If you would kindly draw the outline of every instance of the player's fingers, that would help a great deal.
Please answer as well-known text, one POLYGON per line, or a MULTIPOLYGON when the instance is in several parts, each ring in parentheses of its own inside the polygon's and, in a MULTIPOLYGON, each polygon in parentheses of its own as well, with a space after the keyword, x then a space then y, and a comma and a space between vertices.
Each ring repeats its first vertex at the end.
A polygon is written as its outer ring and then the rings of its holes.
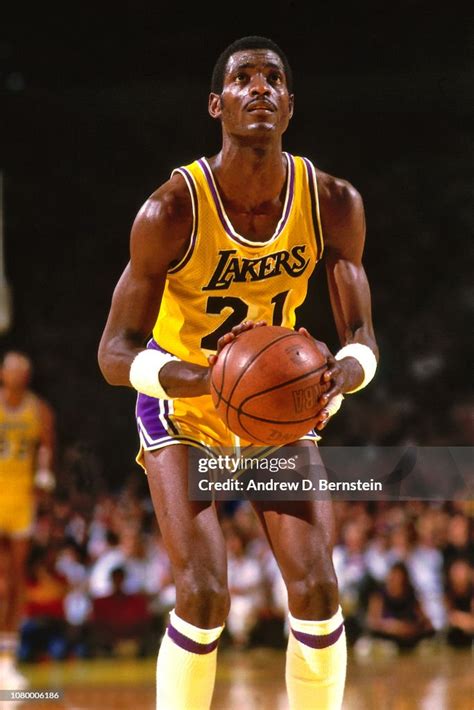
POLYGON ((233 327, 231 332, 236 333, 240 332, 243 330, 253 327, 253 321, 244 321, 233 327))
POLYGON ((329 416, 329 410, 325 408, 323 408, 318 412, 316 421, 322 421, 326 420, 329 416))
POLYGON ((236 326, 233 327, 231 331, 234 335, 237 335, 247 330, 249 330, 255 327, 255 323, 251 320, 246 320, 236 326))
POLYGON ((341 391, 339 384, 335 383, 333 386, 324 393, 322 395, 319 399, 319 403, 323 409, 331 399, 342 392, 341 391))
POLYGON ((224 347, 235 338, 235 334, 231 332, 229 332, 219 338, 217 344, 217 354, 219 354, 224 347))
POLYGON ((324 375, 324 380, 327 381, 332 379, 336 379, 341 372, 341 367, 339 361, 338 362, 330 352, 327 358, 327 369, 324 375))
POLYGON ((309 332, 306 328, 302 327, 301 326, 298 330, 298 333, 302 334, 305 337, 309 339, 313 340, 313 339, 309 332))
POLYGON ((340 370, 338 367, 333 367, 335 368, 330 368, 325 371, 323 375, 323 381, 327 382, 334 379, 338 375, 340 370))
POLYGON ((326 409, 322 409, 319 414, 315 426, 315 428, 319 430, 323 429, 326 425, 329 419, 329 411, 326 409))
POLYGON ((210 367, 213 367, 217 361, 217 355, 212 354, 207 357, 207 360, 210 367))

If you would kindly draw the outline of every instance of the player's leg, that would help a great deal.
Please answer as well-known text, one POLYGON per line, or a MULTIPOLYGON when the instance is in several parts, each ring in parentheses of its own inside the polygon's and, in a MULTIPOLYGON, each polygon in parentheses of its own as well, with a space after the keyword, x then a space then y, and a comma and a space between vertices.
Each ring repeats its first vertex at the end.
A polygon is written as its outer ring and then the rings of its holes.
MULTIPOLYGON (((266 503, 254 502, 254 507, 261 520, 283 576, 288 592, 290 630, 287 655, 286 677, 290 706, 294 710, 335 710, 341 707, 345 680, 347 652, 342 614, 338 600, 337 582, 332 561, 333 533, 333 517, 331 503, 327 501, 275 501, 266 503)), ((314 465, 323 465, 316 447, 312 442, 302 441, 297 446, 309 447, 308 452, 314 465)))
POLYGON ((22 535, 9 537, 7 541, 7 551, 9 572, 8 576, 6 605, 4 619, 0 633, 0 675, 11 689, 20 689, 26 686, 27 680, 16 670, 16 661, 18 650, 21 619, 23 610, 26 570, 26 560, 30 545, 28 536, 22 535))
POLYGON ((174 445, 152 452, 145 452, 145 465, 154 506, 163 539, 171 562, 176 588, 176 607, 170 616, 170 622, 160 648, 157 669, 157 707, 161 710, 206 710, 210 706, 215 678, 217 646, 229 608, 229 596, 227 586, 227 568, 225 543, 214 506, 208 503, 193 502, 188 499, 188 446, 174 445))
POLYGON ((19 627, 23 610, 26 576, 26 562, 30 547, 30 541, 28 536, 19 536, 10 538, 9 547, 10 551, 11 579, 8 620, 7 621, 9 630, 13 631, 17 631, 19 627))

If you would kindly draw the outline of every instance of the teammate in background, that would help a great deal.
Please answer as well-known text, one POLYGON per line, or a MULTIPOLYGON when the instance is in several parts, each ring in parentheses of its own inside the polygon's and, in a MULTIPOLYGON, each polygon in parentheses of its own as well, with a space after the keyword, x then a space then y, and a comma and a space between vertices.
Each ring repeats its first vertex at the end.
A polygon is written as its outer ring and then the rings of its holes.
MULTIPOLYGON (((214 504, 188 500, 187 471, 190 445, 206 450, 236 445, 236 439, 215 413, 209 392, 209 372, 224 345, 243 331, 265 322, 294 328, 296 308, 304 301, 309 277, 324 250, 333 314, 343 348, 334 357, 326 350, 329 365, 324 377, 332 385, 322 398, 314 427, 322 429, 343 393, 353 392, 368 384, 376 369, 377 349, 372 329, 369 287, 361 261, 365 236, 364 210, 359 193, 346 182, 319 171, 309 160, 282 152, 282 138, 294 110, 291 70, 283 51, 269 39, 249 36, 230 45, 218 59, 213 74, 208 113, 223 127, 221 152, 178 169, 145 203, 132 226, 130 262, 117 285, 99 351, 99 364, 109 384, 134 386, 138 391, 137 418, 141 444, 140 461, 144 464, 158 521, 173 569, 178 598, 159 652, 157 671, 157 707, 166 710, 204 710, 210 707, 215 679, 217 645, 229 608, 225 543, 214 504), (152 330, 153 336, 145 350, 144 343, 152 330)), ((288 644, 286 678, 291 709, 330 710, 341 707, 345 679, 346 653, 344 626, 331 554, 333 525, 331 505, 329 501, 252 502, 282 572, 288 592, 291 631, 288 644)), ((307 448, 316 465, 321 462, 315 443, 318 437, 313 430, 293 445, 307 448)))
POLYGON ((55 449, 55 430, 52 409, 28 389, 32 371, 30 359, 21 353, 12 351, 5 354, 1 367, 0 406, 0 535, 7 557, 7 592, 5 602, 0 608, 0 688, 20 689, 26 685, 26 679, 16 670, 16 660, 19 638, 19 628, 22 614, 27 556, 35 511, 35 488, 50 492, 54 487, 53 465, 55 449))

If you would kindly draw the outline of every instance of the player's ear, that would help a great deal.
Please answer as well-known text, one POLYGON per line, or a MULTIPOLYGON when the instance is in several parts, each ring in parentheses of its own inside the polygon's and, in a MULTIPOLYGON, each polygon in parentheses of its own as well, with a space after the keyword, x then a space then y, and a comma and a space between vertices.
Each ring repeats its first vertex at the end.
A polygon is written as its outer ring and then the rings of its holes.
POLYGON ((221 94, 211 93, 210 92, 208 104, 208 109, 209 113, 212 118, 217 119, 221 117, 222 111, 222 107, 221 94))
POLYGON ((293 115, 294 111, 294 94, 290 94, 289 97, 289 118, 291 119, 293 115))

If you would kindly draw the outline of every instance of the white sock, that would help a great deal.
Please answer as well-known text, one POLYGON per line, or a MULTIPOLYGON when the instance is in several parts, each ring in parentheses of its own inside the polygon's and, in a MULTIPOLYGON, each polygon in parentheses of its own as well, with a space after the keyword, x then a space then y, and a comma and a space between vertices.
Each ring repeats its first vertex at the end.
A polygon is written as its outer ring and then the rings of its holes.
POLYGON ((347 658, 346 641, 341 607, 330 619, 320 621, 300 620, 289 614, 290 626, 287 655, 286 672, 286 681, 291 710, 337 710, 341 708, 344 689, 347 658))
POLYGON ((220 626, 212 629, 203 629, 196 627, 177 616, 173 609, 170 614, 170 621, 160 647, 157 666, 157 710, 209 710, 214 689, 218 641, 224 627, 220 626))

